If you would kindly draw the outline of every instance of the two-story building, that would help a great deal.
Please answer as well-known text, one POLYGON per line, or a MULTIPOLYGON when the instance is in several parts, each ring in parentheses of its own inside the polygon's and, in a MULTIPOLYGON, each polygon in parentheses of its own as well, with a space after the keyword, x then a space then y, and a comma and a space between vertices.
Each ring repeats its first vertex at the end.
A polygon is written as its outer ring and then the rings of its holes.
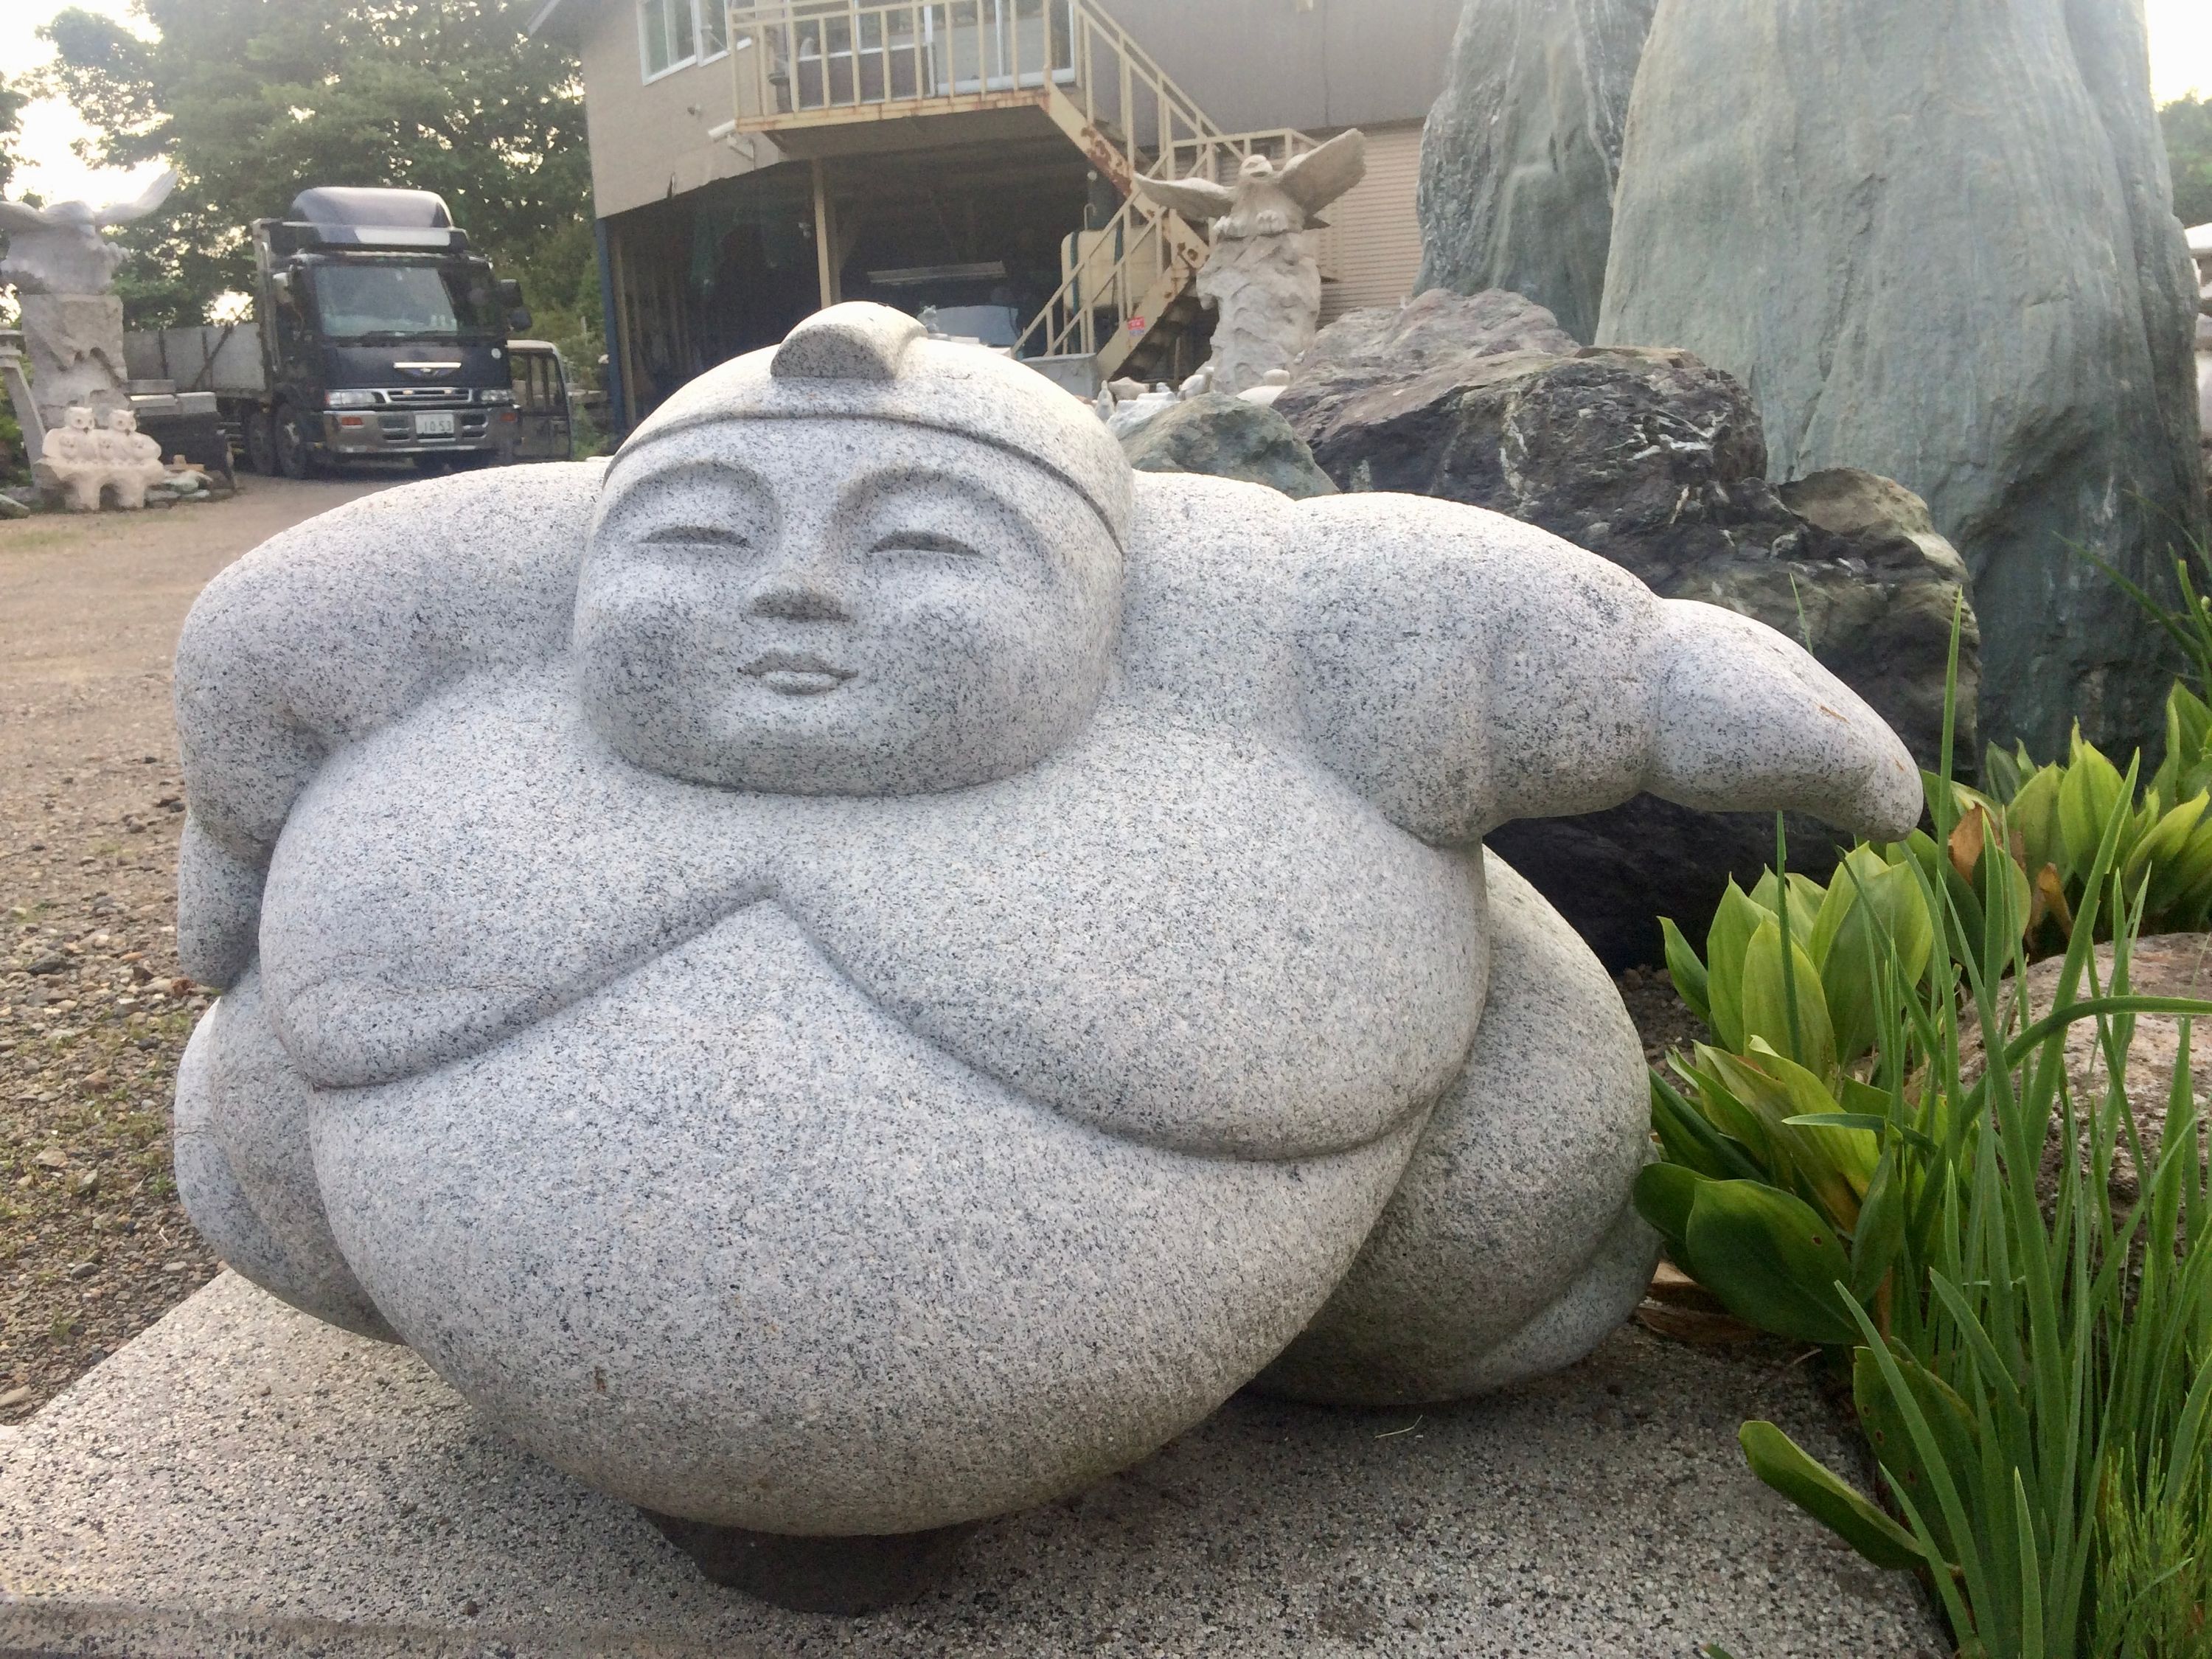
POLYGON ((624 429, 683 382, 721 360, 779 339, 804 314, 842 299, 874 299, 928 318, 945 331, 1011 347, 1075 387, 1116 374, 1178 379, 1204 357, 1210 323, 1190 291, 1206 233, 1133 191, 1137 174, 1230 176, 1256 149, 1281 160, 1352 125, 1368 134, 1368 177, 1331 209, 1320 241, 1325 316, 1406 297, 1420 264, 1415 192, 1421 124, 1440 87, 1461 0, 549 0, 531 25, 574 40, 582 62, 614 414, 624 429))

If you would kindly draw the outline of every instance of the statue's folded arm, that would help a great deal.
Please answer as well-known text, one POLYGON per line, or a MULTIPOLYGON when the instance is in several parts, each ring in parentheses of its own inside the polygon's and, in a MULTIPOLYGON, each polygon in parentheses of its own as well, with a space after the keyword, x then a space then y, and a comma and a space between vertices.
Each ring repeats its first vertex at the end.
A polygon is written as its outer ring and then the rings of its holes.
POLYGON ((1860 698, 1796 646, 1762 624, 1713 605, 1661 599, 1628 573, 1511 519, 1461 505, 1379 494, 1329 497, 1299 507, 1297 536, 1300 679, 1307 720, 1323 759, 1404 828, 1433 843, 1470 842, 1509 820, 1599 811, 1643 792, 1707 809, 1802 810, 1871 836, 1900 837, 1918 820, 1920 776, 1905 747, 1860 698))
POLYGON ((189 806, 179 870, 179 953, 191 976, 218 988, 231 983, 253 957, 262 877, 293 804, 332 751, 392 721, 468 672, 544 658, 568 646, 578 564, 600 467, 589 464, 477 474, 357 501, 272 538, 216 578, 193 608, 177 649, 174 697, 189 806))

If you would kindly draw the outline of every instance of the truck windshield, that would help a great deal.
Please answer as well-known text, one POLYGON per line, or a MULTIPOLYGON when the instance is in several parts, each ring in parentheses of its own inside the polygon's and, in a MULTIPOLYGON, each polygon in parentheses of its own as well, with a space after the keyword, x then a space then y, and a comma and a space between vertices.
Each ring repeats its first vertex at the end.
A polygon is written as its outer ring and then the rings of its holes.
POLYGON ((421 264, 321 265, 313 271, 313 287, 323 334, 334 339, 502 333, 495 288, 489 272, 421 264))

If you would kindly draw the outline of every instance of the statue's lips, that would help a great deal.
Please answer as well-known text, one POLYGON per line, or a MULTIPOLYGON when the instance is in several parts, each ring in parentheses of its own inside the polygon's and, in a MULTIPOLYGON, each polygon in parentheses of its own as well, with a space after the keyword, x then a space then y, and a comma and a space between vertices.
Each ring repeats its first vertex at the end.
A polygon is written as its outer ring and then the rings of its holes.
POLYGON ((811 653, 770 652, 747 664, 743 671, 770 689, 786 696, 811 696, 833 691, 854 676, 856 671, 839 666, 811 653))

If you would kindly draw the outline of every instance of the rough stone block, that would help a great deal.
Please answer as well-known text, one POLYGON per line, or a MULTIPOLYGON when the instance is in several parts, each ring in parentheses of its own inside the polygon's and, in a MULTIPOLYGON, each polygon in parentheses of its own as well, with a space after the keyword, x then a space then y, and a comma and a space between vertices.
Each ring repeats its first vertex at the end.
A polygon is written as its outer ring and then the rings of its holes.
POLYGON ((1778 1355, 1733 1360, 1622 1331, 1576 1369, 1482 1401, 1424 1410, 1323 1409, 1242 1395, 1150 1461, 1063 1503, 981 1526, 961 1542, 950 1574, 916 1601, 859 1621, 783 1612, 714 1587, 636 1513, 519 1452, 408 1353, 322 1326, 226 1274, 0 1443, 0 1651, 162 1659, 254 1654, 274 1659, 781 1659, 781 1656, 1097 1656, 1098 1659, 1345 1659, 1382 1652, 1406 1659, 1683 1659, 1708 1640, 1758 1659, 1935 1659, 1943 1650, 1908 1577, 1871 1570, 1747 1474, 1733 1437, 1746 1416, 1774 1418, 1818 1456, 1849 1460, 1837 1420, 1778 1355))

